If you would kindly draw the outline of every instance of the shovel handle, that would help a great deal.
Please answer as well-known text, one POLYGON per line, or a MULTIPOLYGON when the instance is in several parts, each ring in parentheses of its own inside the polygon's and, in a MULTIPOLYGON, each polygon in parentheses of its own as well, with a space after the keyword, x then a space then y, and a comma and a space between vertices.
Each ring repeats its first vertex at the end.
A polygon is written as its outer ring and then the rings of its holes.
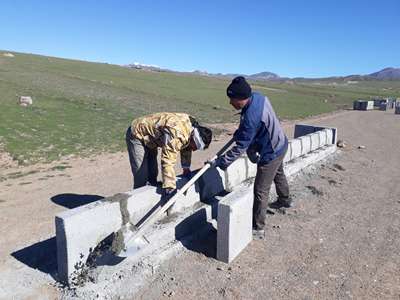
MULTIPOLYGON (((166 211, 175 203, 179 196, 180 196, 200 177, 209 169, 211 165, 207 163, 180 189, 178 190, 176 194, 167 201, 163 206, 158 208, 149 218, 145 220, 132 237, 131 240, 137 237, 149 226, 153 223, 166 211)), ((227 142, 217 153, 213 158, 213 160, 217 158, 228 149, 231 145, 234 140, 233 138, 227 142)))
POLYGON ((234 138, 231 138, 216 154, 213 159, 215 159, 219 157, 221 155, 233 144, 234 140, 234 138))

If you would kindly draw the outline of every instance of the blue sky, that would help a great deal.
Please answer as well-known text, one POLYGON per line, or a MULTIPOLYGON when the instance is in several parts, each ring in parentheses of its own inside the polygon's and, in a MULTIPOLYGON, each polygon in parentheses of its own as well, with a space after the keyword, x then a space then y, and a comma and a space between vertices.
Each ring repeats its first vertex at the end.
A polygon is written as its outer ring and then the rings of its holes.
POLYGON ((266 1, 207 0, 121 1, 90 0, 48 1, 13 0, 2 2, 0 12, 0 49, 119 64, 126 64, 136 62, 155 65, 180 71, 202 70, 212 72, 252 74, 263 71, 272 71, 282 76, 297 77, 318 77, 370 73, 389 66, 400 67, 400 0, 360 1, 356 0, 318 1, 266 1))

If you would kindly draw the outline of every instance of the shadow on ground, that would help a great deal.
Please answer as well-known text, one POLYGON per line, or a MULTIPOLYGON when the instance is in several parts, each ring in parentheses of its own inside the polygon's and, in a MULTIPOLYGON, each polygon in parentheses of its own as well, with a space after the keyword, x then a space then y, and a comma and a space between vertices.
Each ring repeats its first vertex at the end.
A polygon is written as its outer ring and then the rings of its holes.
POLYGON ((103 196, 95 195, 86 195, 67 193, 63 193, 65 194, 59 194, 52 197, 51 196, 51 201, 61 206, 71 209, 84 205, 91 203, 104 198, 103 196))
POLYGON ((201 229, 202 233, 198 236, 187 239, 183 238, 184 239, 179 239, 183 246, 187 249, 194 252, 200 253, 210 258, 216 258, 217 231, 210 222, 205 227, 201 229))
POLYGON ((11 254, 14 258, 32 268, 51 275, 56 280, 57 266, 57 254, 56 239, 57 238, 53 237, 48 239, 34 244, 12 253, 11 254))
MULTIPOLYGON (((203 208, 186 218, 175 227, 175 236, 176 240, 180 241, 186 249, 202 254, 208 257, 215 258, 216 254, 217 232, 212 223, 207 220, 207 213, 205 208, 203 208), (193 231, 196 233, 192 235, 193 231)), ((212 219, 216 219, 217 215, 217 208, 218 202, 213 198, 215 200, 207 204, 211 206, 212 219)))
MULTIPOLYGON (((17 260, 33 269, 38 270, 51 276, 56 280, 57 270, 57 252, 56 237, 53 237, 16 251, 10 254, 17 260)), ((70 209, 74 208, 105 198, 98 195, 85 195, 66 193, 53 196, 51 199, 52 202, 70 209)))

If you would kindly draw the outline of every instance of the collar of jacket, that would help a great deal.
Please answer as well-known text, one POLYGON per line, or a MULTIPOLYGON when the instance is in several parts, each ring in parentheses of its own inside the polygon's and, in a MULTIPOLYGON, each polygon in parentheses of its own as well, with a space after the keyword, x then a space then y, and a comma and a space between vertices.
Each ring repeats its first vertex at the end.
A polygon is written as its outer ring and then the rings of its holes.
POLYGON ((253 92, 251 96, 249 99, 249 100, 246 105, 242 108, 241 113, 242 114, 246 111, 251 104, 253 100, 253 92))

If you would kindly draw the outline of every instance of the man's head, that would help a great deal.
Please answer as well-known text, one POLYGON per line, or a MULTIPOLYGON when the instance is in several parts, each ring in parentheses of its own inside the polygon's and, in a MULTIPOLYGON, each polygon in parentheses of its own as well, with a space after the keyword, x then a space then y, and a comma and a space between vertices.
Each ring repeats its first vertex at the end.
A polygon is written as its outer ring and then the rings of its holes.
POLYGON ((190 147, 192 151, 200 150, 204 150, 207 149, 212 139, 212 132, 209 128, 201 126, 195 126, 192 132, 191 138, 190 141, 190 147))
POLYGON ((240 110, 241 109, 247 104, 252 92, 250 86, 247 82, 243 76, 238 76, 233 79, 231 83, 227 88, 227 95, 230 99, 230 103, 236 110, 240 110))

